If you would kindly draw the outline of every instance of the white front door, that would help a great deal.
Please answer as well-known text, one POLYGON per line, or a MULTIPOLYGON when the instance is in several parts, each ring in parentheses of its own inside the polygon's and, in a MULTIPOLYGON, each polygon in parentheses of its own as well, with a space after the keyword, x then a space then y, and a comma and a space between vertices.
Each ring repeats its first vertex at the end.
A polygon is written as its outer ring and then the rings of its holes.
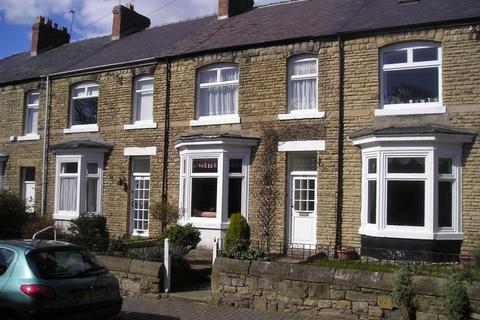
POLYGON ((24 191, 24 195, 23 195, 27 212, 31 212, 30 213, 34 211, 35 201, 35 181, 24 181, 23 189, 24 191))
POLYGON ((315 245, 316 243, 316 176, 292 176, 291 179, 290 189, 291 195, 291 242, 294 244, 304 244, 315 245))
POLYGON ((131 234, 135 236, 143 236, 148 237, 149 233, 149 216, 150 194, 150 166, 149 159, 145 158, 138 158, 132 160, 131 197, 131 234))

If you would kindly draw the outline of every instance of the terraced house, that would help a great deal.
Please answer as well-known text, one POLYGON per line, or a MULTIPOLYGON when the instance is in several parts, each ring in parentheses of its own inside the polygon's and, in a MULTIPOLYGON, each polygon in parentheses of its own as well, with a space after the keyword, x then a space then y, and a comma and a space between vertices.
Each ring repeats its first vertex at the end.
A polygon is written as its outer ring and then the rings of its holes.
POLYGON ((252 0, 220 0, 217 15, 155 27, 131 6, 115 6, 112 35, 70 43, 68 33, 42 17, 32 26, 32 50, 0 60, 0 163, 2 188, 21 194, 31 210, 51 215, 60 222, 69 220, 86 211, 106 215, 111 233, 151 237, 159 234, 159 222, 148 213, 151 202, 177 203, 182 213, 180 223, 192 223, 202 231, 202 245, 211 246, 214 237, 222 237, 232 212, 241 212, 252 226, 254 236, 261 234, 269 208, 276 241, 312 245, 362 246, 364 250, 382 248, 460 253, 469 251, 480 244, 480 145, 476 139, 480 126, 480 2, 473 0, 305 0, 255 7, 252 0))

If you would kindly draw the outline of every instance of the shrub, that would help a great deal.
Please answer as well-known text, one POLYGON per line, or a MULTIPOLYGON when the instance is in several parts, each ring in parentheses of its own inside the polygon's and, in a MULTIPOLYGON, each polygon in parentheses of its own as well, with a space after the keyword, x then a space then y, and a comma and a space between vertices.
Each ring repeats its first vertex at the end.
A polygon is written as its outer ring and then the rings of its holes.
POLYGON ((9 192, 2 191, 0 194, 0 220, 1 224, 0 229, 0 239, 7 239, 20 238, 22 235, 22 227, 29 222, 31 215, 25 211, 25 206, 23 202, 20 198, 13 194, 9 192))
POLYGON ((407 267, 402 267, 395 272, 395 280, 392 295, 395 301, 399 306, 404 319, 414 319, 415 315, 415 310, 413 301, 414 297, 414 292, 412 287, 412 283, 410 271, 407 267))
MULTIPOLYGON (((28 239, 32 238, 35 233, 41 230, 50 226, 54 226, 55 222, 51 216, 45 216, 36 216, 32 218, 30 222, 24 225, 22 229, 22 234, 23 238, 28 239)), ((53 230, 49 230, 39 235, 39 238, 46 239, 53 239, 54 234, 53 230)))
POLYGON ((183 226, 177 225, 170 226, 159 236, 160 245, 163 246, 163 240, 167 238, 170 239, 170 243, 173 245, 174 249, 178 254, 183 255, 187 253, 191 250, 196 248, 201 239, 200 235, 201 235, 200 231, 191 224, 187 224, 183 226))
POLYGON ((226 233, 225 240, 225 250, 230 253, 234 254, 236 252, 243 252, 248 250, 250 237, 250 228, 245 218, 239 213, 234 213, 231 217, 229 226, 226 233))
POLYGON ((478 270, 480 270, 480 247, 476 248, 475 248, 472 253, 474 261, 475 267, 478 270))
POLYGON ((159 220, 161 224, 161 231, 164 231, 168 225, 173 224, 177 222, 180 215, 179 208, 176 206, 169 203, 155 202, 151 204, 150 211, 153 217, 159 220))
POLYGON ((466 289, 463 282, 468 279, 468 272, 462 271, 458 271, 453 273, 447 278, 447 282, 445 286, 444 291, 445 307, 448 319, 453 320, 457 320, 470 319, 470 305, 466 289))
POLYGON ((78 218, 73 219, 68 229, 72 242, 85 246, 96 252, 102 252, 107 251, 109 235, 106 224, 106 218, 102 215, 91 213, 81 213, 78 218))

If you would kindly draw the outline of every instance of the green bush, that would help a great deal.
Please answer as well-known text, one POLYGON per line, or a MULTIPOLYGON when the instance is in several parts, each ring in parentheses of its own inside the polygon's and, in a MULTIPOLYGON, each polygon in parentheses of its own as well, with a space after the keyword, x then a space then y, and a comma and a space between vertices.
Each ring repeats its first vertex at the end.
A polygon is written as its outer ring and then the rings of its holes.
POLYGON ((476 248, 475 248, 472 253, 474 261, 475 267, 478 270, 480 270, 480 247, 476 248))
POLYGON ((230 218, 230 223, 226 233, 225 240, 225 251, 229 253, 234 254, 237 252, 244 252, 248 250, 250 237, 250 228, 245 218, 239 213, 234 213, 230 218))
POLYGON ((2 191, 0 194, 0 239, 7 239, 22 238, 22 227, 30 221, 31 215, 25 211, 25 207, 24 203, 20 198, 13 194, 9 192, 2 191))
MULTIPOLYGON (((54 226, 55 222, 51 216, 44 215, 46 216, 35 216, 26 224, 22 228, 22 234, 23 238, 28 239, 32 238, 33 235, 37 232, 51 226, 54 226)), ((38 238, 43 239, 53 239, 54 235, 54 231, 51 229, 38 235, 38 238)), ((57 235, 58 237, 58 232, 57 235)))
POLYGON ((444 291, 445 307, 448 319, 453 320, 457 320, 470 319, 470 305, 466 289, 463 282, 469 278, 468 272, 462 271, 458 271, 453 273, 447 278, 447 282, 445 286, 444 291))
POLYGON ((201 235, 200 231, 191 224, 187 224, 183 226, 177 225, 172 225, 167 228, 159 237, 160 244, 162 247, 164 239, 168 238, 174 250, 177 254, 183 255, 187 253, 191 250, 196 248, 201 239, 200 235, 201 235))
POLYGON ((72 220, 68 230, 70 238, 69 240, 73 242, 87 247, 91 250, 97 252, 103 252, 107 250, 109 234, 106 224, 106 218, 102 215, 91 213, 81 213, 78 218, 72 220))
POLYGON ((399 306, 404 319, 413 319, 415 318, 414 295, 415 295, 412 286, 411 274, 408 268, 402 267, 395 272, 395 280, 392 295, 395 301, 399 306))

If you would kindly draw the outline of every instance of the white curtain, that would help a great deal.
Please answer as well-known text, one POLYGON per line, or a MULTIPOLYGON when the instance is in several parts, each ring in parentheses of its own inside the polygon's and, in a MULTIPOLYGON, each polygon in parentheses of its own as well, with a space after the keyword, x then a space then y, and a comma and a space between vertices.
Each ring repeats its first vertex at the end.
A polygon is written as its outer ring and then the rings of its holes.
POLYGON ((75 177, 61 178, 60 177, 59 206, 59 211, 76 211, 77 209, 76 205, 77 193, 77 178, 75 177))
POLYGON ((231 85, 221 85, 213 87, 203 88, 200 89, 200 102, 199 100, 200 107, 199 111, 201 116, 226 115, 230 114, 234 114, 237 112, 238 90, 238 84, 231 85))
POLYGON ((141 121, 152 120, 153 118, 153 92, 149 91, 147 92, 141 92, 137 93, 136 119, 136 121, 141 121))
POLYGON ((34 134, 37 133, 38 127, 38 108, 28 108, 27 111, 27 118, 26 129, 26 133, 30 133, 34 134))
POLYGON ((317 92, 317 60, 295 61, 295 60, 290 63, 289 98, 289 106, 290 110, 299 110, 314 109, 316 108, 317 92), (301 78, 296 78, 296 76, 301 76, 301 78))

